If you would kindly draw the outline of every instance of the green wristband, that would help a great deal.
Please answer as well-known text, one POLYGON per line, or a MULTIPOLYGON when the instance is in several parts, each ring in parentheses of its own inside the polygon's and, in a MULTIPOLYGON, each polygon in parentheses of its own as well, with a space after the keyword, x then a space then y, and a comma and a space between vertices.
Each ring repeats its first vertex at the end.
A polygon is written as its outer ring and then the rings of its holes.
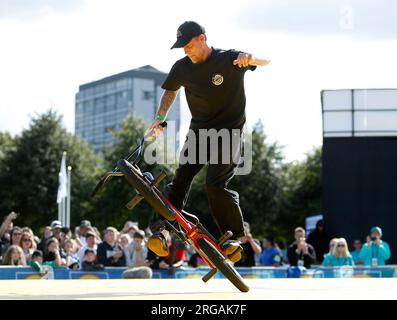
POLYGON ((161 121, 165 121, 166 119, 166 117, 164 116, 156 115, 156 120, 161 121))

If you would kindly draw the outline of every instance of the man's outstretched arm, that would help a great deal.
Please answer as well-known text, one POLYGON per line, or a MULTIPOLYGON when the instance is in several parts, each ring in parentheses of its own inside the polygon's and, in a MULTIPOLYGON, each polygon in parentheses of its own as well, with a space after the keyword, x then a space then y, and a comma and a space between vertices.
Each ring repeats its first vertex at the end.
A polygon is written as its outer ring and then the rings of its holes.
POLYGON ((238 65, 240 67, 257 66, 264 66, 270 63, 270 59, 266 59, 258 58, 249 53, 241 52, 238 56, 233 62, 234 65, 238 65))

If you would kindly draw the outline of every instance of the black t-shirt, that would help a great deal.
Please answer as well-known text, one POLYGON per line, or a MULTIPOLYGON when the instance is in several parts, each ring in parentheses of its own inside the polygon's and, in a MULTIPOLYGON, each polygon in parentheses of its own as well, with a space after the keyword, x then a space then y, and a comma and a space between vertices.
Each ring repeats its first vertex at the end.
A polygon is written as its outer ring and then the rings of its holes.
POLYGON ((194 64, 187 56, 179 60, 174 64, 162 86, 166 90, 177 91, 182 85, 185 89, 185 92, 188 105, 192 115, 190 129, 194 130, 203 129, 227 129, 242 128, 245 122, 245 107, 246 101, 244 89, 244 74, 248 69, 255 70, 256 66, 251 66, 244 68, 233 65, 233 61, 238 57, 239 51, 231 50, 226 51, 212 48, 212 52, 208 59, 202 63, 194 64))
POLYGON ((116 244, 112 247, 108 242, 104 241, 98 245, 97 250, 97 259, 99 263, 105 266, 110 266, 115 267, 122 266, 126 266, 126 259, 123 251, 120 245, 116 244), (114 261, 113 256, 116 250, 122 251, 123 253, 121 257, 116 261, 114 261))

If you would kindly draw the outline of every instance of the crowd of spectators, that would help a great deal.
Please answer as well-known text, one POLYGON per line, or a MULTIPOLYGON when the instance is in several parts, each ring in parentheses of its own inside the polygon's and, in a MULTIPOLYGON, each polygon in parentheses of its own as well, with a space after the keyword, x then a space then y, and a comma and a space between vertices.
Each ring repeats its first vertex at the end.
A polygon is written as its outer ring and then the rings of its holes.
MULTIPOLYGON (((110 225, 102 233, 87 220, 83 220, 73 231, 62 225, 60 221, 55 220, 43 229, 41 239, 28 227, 23 228, 13 225, 18 216, 12 211, 4 220, 0 228, 0 260, 2 265, 17 266, 29 266, 44 275, 54 268, 64 267, 76 270, 97 271, 110 267, 144 268, 173 270, 182 266, 198 267, 206 264, 191 246, 186 246, 180 239, 169 235, 167 240, 170 254, 166 257, 159 257, 149 250, 146 244, 150 233, 149 229, 141 230, 137 222, 127 221, 120 231, 110 225)), ((307 238, 305 230, 301 227, 297 227, 294 232, 295 241, 287 246, 285 242, 276 242, 273 237, 267 236, 261 241, 253 237, 248 223, 244 222, 245 236, 238 239, 243 247, 242 258, 234 265, 238 267, 269 266, 276 267, 286 265, 309 268, 315 265, 329 266, 362 265, 373 266, 384 265, 390 257, 390 249, 387 243, 382 240, 382 231, 380 227, 372 227, 364 245, 359 239, 353 242, 353 249, 350 253, 346 239, 342 238, 329 239, 325 230, 324 222, 320 220, 317 224, 315 229, 307 238)))

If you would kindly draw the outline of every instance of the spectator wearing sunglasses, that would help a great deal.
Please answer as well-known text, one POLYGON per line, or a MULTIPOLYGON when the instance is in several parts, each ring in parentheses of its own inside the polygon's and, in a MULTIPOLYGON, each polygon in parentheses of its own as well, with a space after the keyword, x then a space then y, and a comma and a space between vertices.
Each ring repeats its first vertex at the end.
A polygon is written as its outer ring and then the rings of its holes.
POLYGON ((31 257, 36 248, 34 244, 34 242, 33 238, 28 232, 24 232, 21 238, 20 247, 21 247, 25 257, 27 263, 31 261, 31 257))
POLYGON ((10 244, 11 238, 11 234, 14 226, 14 222, 13 222, 17 217, 18 216, 15 212, 11 212, 4 218, 3 222, 0 227, 0 261, 2 256, 5 252, 6 252, 10 244))
POLYGON ((4 243, 2 240, 1 251, 1 259, 3 259, 6 253, 10 246, 16 246, 20 247, 21 238, 22 236, 22 230, 21 228, 17 226, 13 226, 8 236, 8 239, 4 239, 4 243))
POLYGON ((335 248, 334 254, 334 258, 330 261, 332 261, 332 267, 349 266, 354 266, 354 261, 352 256, 349 251, 349 247, 347 245, 346 239, 344 238, 339 238, 335 248))
POLYGON ((329 266, 333 267, 338 266, 348 265, 355 266, 354 261, 348 249, 347 243, 344 238, 333 238, 330 243, 330 250, 328 254, 324 255, 324 259, 322 265, 325 266, 329 266))
POLYGON ((19 246, 21 241, 22 235, 22 229, 20 227, 16 226, 12 229, 11 234, 11 238, 10 245, 14 245, 19 246))
POLYGON ((22 230, 22 238, 26 237, 25 236, 30 238, 32 241, 32 245, 34 250, 38 249, 37 248, 37 244, 38 244, 36 240, 35 241, 35 236, 32 229, 28 227, 24 227, 22 230))

